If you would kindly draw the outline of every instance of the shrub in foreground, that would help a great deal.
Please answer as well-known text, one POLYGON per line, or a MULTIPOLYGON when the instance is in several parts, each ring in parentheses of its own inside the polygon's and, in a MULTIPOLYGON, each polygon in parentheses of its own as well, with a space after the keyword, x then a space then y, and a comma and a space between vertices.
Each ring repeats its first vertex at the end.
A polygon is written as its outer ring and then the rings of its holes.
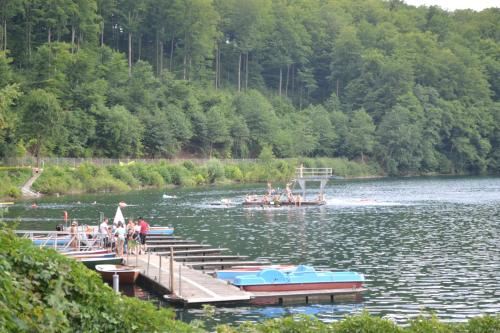
POLYGON ((117 296, 109 286, 105 285, 96 273, 87 269, 80 263, 59 254, 52 250, 40 249, 32 245, 30 241, 18 238, 10 230, 0 230, 0 332, 187 332, 200 331, 184 323, 173 319, 173 312, 167 309, 157 310, 151 303, 132 298, 117 296))

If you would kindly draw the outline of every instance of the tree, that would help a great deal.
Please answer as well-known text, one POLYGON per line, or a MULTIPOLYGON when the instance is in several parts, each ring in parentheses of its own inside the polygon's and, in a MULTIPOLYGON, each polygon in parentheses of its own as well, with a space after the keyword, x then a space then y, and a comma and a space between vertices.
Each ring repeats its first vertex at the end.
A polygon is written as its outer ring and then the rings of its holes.
POLYGON ((223 19, 221 28, 224 35, 224 42, 229 44, 236 50, 238 55, 237 82, 238 91, 241 91, 242 84, 241 73, 243 67, 244 69, 244 89, 248 90, 249 62, 249 54, 257 49, 263 43, 265 34, 269 31, 272 23, 271 6, 271 0, 265 0, 242 1, 232 0, 221 0, 216 2, 217 9, 219 10, 223 19))
POLYGON ((360 156, 362 162, 365 163, 365 154, 369 154, 372 153, 375 143, 375 126, 371 117, 364 109, 359 109, 352 114, 349 120, 349 127, 346 139, 346 143, 350 157, 360 156))
POLYGON ((39 164, 40 154, 45 146, 58 135, 62 122, 62 109, 55 95, 42 89, 35 89, 24 97, 22 103, 23 115, 22 119, 24 136, 31 145, 32 153, 37 159, 37 167, 39 164))
POLYGON ((397 105, 384 115, 380 124, 377 130, 377 134, 379 141, 377 148, 379 158, 387 171, 392 175, 418 171, 423 157, 422 148, 422 124, 408 109, 400 105, 397 105))
POLYGON ((95 139, 92 143, 98 155, 104 156, 135 157, 142 155, 142 144, 143 126, 136 117, 131 114, 127 109, 122 106, 117 105, 110 108, 103 106, 94 107, 91 111, 95 115, 97 122, 95 139))

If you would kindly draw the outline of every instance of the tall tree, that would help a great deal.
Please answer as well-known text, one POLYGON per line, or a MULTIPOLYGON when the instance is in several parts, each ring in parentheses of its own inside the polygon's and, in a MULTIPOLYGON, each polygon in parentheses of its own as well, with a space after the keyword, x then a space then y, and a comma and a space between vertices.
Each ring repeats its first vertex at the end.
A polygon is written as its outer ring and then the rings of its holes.
POLYGON ((62 117, 62 110, 59 102, 54 94, 41 89, 35 89, 23 98, 23 114, 22 118, 24 137, 26 137, 27 141, 31 146, 32 153, 37 159, 37 166, 39 165, 40 155, 44 147, 57 136, 60 129, 62 117))

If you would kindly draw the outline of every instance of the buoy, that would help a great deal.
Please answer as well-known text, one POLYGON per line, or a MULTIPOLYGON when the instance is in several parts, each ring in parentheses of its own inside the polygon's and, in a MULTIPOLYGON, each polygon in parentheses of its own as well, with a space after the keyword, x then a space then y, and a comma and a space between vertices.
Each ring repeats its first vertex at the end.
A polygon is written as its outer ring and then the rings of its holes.
POLYGON ((66 211, 64 211, 64 221, 67 222, 68 218, 68 212, 66 211))

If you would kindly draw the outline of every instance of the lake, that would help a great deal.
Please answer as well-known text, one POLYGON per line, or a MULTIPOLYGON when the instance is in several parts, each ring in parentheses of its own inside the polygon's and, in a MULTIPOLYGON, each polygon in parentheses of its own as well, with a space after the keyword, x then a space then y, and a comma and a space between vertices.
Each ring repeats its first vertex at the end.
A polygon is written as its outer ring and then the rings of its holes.
MULTIPOLYGON (((31 202, 19 202, 10 208, 5 218, 10 224, 19 219, 18 229, 55 230, 55 226, 62 221, 64 211, 81 223, 96 224, 100 211, 112 218, 119 201, 125 201, 128 205, 123 211, 126 218, 143 216, 153 225, 173 225, 176 229, 176 234, 214 245, 230 248, 232 253, 247 255, 252 259, 265 258, 275 263, 305 264, 336 270, 352 270, 365 274, 367 291, 361 302, 273 307, 228 307, 216 309, 214 323, 230 323, 289 315, 312 314, 326 322, 365 310, 378 315, 386 315, 403 324, 420 314, 432 312, 444 321, 464 321, 473 316, 500 313, 500 178, 484 177, 423 177, 367 180, 335 180, 328 184, 326 193, 327 205, 319 207, 244 208, 240 205, 246 194, 264 193, 266 184, 199 188, 137 191, 119 195, 113 194, 47 197, 37 201, 39 208, 31 209, 31 202), (216 205, 223 199, 229 199, 236 205, 229 207, 216 205), (164 193, 176 198, 162 198, 164 193)), ((187 321, 203 317, 203 311, 198 309, 179 311, 179 317, 187 321)), ((285 184, 273 184, 282 188, 285 184)))

